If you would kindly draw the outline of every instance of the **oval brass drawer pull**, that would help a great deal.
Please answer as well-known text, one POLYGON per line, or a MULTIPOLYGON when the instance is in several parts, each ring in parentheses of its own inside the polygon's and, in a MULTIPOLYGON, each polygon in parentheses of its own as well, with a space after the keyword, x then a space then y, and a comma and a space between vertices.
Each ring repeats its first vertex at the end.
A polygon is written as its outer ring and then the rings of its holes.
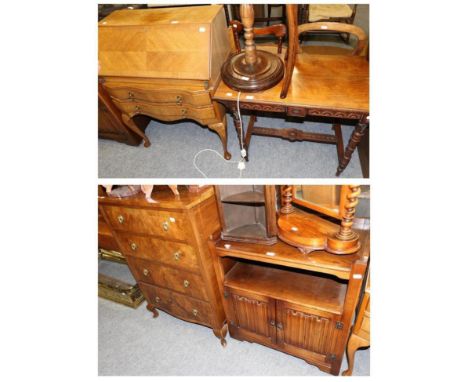
POLYGON ((132 92, 128 92, 128 97, 130 98, 134 98, 134 94, 132 92))
POLYGON ((120 214, 117 218, 118 222, 121 224, 123 224, 124 220, 124 217, 121 215, 120 214))
POLYGON ((181 253, 182 255, 181 251, 178 251, 174 253, 174 259, 175 261, 179 261, 181 257, 181 253))
POLYGON ((181 111, 182 115, 186 115, 187 113, 187 109, 181 109, 181 111))
POLYGON ((143 274, 144 276, 148 276, 150 272, 148 269, 144 268, 143 270, 143 274))
POLYGON ((132 250, 135 251, 137 248, 137 244, 133 242, 132 241, 131 245, 130 245, 132 250))
POLYGON ((190 284, 191 283, 187 280, 184 280, 183 284, 185 288, 188 288, 190 284))
POLYGON ((181 105, 182 103, 182 96, 178 95, 177 97, 176 95, 176 100, 177 104, 181 105))
POLYGON ((168 231, 169 229, 169 224, 166 220, 162 225, 162 227, 164 231, 168 231))
POLYGON ((198 310, 197 309, 193 309, 192 312, 193 315, 196 316, 198 315, 198 310))

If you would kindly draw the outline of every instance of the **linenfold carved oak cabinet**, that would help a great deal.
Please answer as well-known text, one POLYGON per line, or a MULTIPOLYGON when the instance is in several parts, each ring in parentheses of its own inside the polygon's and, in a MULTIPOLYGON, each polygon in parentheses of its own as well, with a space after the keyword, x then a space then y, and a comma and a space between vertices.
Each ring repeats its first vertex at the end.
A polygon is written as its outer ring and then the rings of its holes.
POLYGON ((115 11, 98 23, 99 34, 98 43, 99 74, 101 82, 122 114, 122 120, 130 130, 142 138, 146 147, 150 145, 148 138, 134 123, 133 116, 144 115, 163 121, 175 121, 185 119, 194 120, 216 132, 221 139, 226 160, 230 158, 227 148, 227 139, 225 110, 223 106, 213 101, 212 97, 220 79, 220 70, 223 63, 229 55, 231 49, 223 6, 219 5, 205 6, 115 11))
POLYGON ((335 255, 320 250, 308 255, 301 253, 295 248, 281 241, 271 245, 215 240, 210 241, 219 287, 224 296, 223 302, 228 322, 230 336, 236 339, 259 343, 298 357, 333 375, 338 375, 366 270, 368 261, 369 249, 368 231, 362 231, 361 235, 362 247, 357 253, 346 255, 335 255))
POLYGON ((103 216, 111 228, 131 271, 138 283, 147 301, 147 308, 157 317, 157 309, 161 309, 181 319, 211 327, 223 346, 226 345, 225 337, 227 330, 220 292, 217 285, 213 262, 208 246, 209 236, 220 232, 220 225, 213 188, 209 187, 198 192, 190 192, 186 189, 181 189, 178 197, 169 190, 155 190, 152 196, 154 203, 148 202, 143 194, 125 199, 119 199, 101 196, 99 202, 103 216))

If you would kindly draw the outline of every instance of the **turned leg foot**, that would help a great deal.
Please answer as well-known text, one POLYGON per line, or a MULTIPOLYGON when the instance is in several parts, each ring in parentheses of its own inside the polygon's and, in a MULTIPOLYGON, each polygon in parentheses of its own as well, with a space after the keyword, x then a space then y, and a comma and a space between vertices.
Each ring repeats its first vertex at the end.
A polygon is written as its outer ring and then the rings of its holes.
POLYGON ((217 338, 219 338, 222 346, 224 349, 227 345, 227 342, 225 338, 228 328, 227 324, 225 324, 220 328, 213 328, 213 332, 217 338))
POLYGON ((221 140, 223 148, 224 153, 224 157, 227 161, 231 159, 231 154, 228 152, 227 147, 227 125, 226 118, 224 115, 223 122, 208 125, 208 128, 213 131, 217 133, 221 140))
POLYGON ((148 147, 152 144, 151 143, 148 138, 138 127, 134 122, 131 117, 130 117, 126 114, 122 113, 122 119, 126 126, 133 132, 143 139, 144 145, 144 147, 148 147))
POLYGON ((146 308, 148 308, 146 309, 153 313, 153 318, 157 318, 159 315, 159 314, 155 306, 150 304, 147 304, 146 308))
POLYGON ((340 159, 338 168, 335 176, 339 176, 347 166, 349 163, 352 155, 361 140, 361 139, 364 134, 366 127, 367 129, 367 124, 363 123, 358 123, 355 128, 349 141, 343 156, 342 159, 340 159))
POLYGON ((354 365, 354 359, 356 350, 362 347, 369 346, 369 342, 360 337, 355 335, 356 334, 351 334, 347 347, 347 351, 348 369, 343 372, 341 376, 351 376, 353 371, 354 365))

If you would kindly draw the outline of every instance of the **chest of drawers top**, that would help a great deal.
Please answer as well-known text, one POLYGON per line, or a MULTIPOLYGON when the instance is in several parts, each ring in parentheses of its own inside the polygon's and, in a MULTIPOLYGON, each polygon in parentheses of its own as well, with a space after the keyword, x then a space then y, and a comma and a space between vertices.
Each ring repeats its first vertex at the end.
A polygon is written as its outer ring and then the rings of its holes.
POLYGON ((219 5, 187 7, 135 10, 120 10, 114 12, 99 22, 98 56, 100 68, 99 75, 106 77, 111 76, 206 81, 210 82, 219 79, 221 66, 228 55, 230 50, 226 21, 223 7, 219 5))

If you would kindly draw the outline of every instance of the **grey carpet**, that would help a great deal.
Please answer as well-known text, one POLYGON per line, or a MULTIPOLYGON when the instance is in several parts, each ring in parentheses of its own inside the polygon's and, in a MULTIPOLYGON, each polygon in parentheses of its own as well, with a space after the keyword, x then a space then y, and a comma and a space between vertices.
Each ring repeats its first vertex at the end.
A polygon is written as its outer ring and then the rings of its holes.
MULTIPOLYGON (((145 301, 137 310, 99 298, 99 337, 98 350, 99 358, 98 371, 99 375, 177 375, 181 376, 194 375, 232 375, 307 376, 305 375, 322 376, 328 375, 317 368, 297 358, 255 343, 243 342, 227 337, 227 348, 222 347, 210 328, 180 320, 163 312, 155 320, 145 307, 145 301)), ((354 375, 369 375, 370 363, 370 349, 356 351, 354 375)), ((345 358, 342 365, 342 371, 348 367, 345 358)))
MULTIPOLYGON (((215 133, 193 122, 186 121, 175 124, 168 124, 152 121, 146 131, 152 145, 148 148, 131 146, 108 140, 99 139, 99 178, 198 178, 203 177, 193 166, 193 158, 200 150, 209 148, 222 153, 221 141, 215 133)), ((334 178, 338 162, 335 145, 309 142, 291 142, 277 138, 252 136, 249 152, 249 160, 242 174, 242 178, 334 178)), ((202 152, 197 159, 197 166, 210 178, 236 178, 240 175, 236 165, 227 163, 213 152, 202 152)), ((287 122, 282 118, 272 118, 260 117, 257 122, 258 126, 271 127, 294 127, 309 131, 333 133, 330 124, 308 122, 287 122)), ((240 157, 239 145, 232 118, 228 114, 228 148, 232 155, 232 160, 238 161, 240 157)), ((342 174, 340 178, 361 178, 362 174, 357 149, 348 166, 342 174)), ((354 127, 350 125, 343 125, 344 140, 347 143, 354 127)), ((244 116, 244 126, 247 126, 248 117, 244 116)))

